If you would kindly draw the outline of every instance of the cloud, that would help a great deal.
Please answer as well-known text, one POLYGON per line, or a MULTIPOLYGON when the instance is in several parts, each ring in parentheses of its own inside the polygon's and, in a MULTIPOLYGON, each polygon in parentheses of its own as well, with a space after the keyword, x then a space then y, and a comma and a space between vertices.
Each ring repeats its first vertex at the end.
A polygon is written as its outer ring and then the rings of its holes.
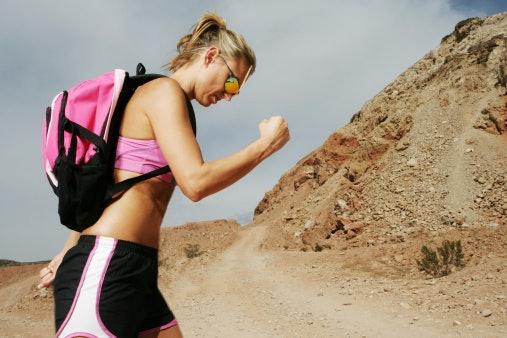
POLYGON ((215 10, 227 20, 229 27, 242 33, 255 50, 258 60, 257 70, 240 95, 231 102, 205 109, 194 103, 198 125, 198 139, 206 160, 218 159, 240 150, 258 137, 258 123, 268 116, 281 115, 288 120, 292 138, 285 147, 232 186, 197 203, 187 200, 178 189, 174 194, 163 224, 172 225, 198 220, 221 218, 249 213, 285 172, 301 158, 320 145, 336 129, 346 124, 351 116, 370 98, 431 49, 438 45, 442 36, 448 34, 465 15, 445 1, 401 1, 322 1, 311 3, 300 1, 215 1, 192 2, 76 1, 71 4, 58 1, 7 1, 2 4, 2 20, 0 24, 0 45, 2 52, 0 92, 2 123, 0 127, 2 166, 0 178, 2 220, 0 224, 0 257, 21 260, 36 260, 48 258, 60 249, 66 233, 65 228, 58 224, 57 205, 40 167, 40 128, 45 107, 58 91, 113 68, 123 68, 132 72, 141 60, 149 71, 160 72, 160 68, 175 51, 176 43, 191 27, 205 9, 215 10))
POLYGON ((500 12, 507 11, 507 2, 504 0, 491 0, 485 1, 463 0, 450 0, 450 7, 454 10, 458 11, 468 16, 481 16, 492 15, 500 12))

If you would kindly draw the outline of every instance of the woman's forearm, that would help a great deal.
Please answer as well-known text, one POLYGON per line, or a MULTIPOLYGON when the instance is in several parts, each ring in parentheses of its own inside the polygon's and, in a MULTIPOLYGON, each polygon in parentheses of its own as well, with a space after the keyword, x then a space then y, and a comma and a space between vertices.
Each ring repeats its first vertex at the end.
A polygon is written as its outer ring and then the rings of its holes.
POLYGON ((221 159, 205 162, 202 167, 196 180, 196 190, 200 199, 212 194, 225 188, 237 181, 248 173, 268 156, 266 140, 258 139, 238 152, 221 159))

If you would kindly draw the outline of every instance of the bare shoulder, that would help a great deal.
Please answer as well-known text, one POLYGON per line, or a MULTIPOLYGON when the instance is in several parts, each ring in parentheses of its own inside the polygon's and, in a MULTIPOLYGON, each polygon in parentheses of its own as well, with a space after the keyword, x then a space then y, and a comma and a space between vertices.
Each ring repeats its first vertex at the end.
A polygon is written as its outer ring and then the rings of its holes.
POLYGON ((161 120, 160 123, 168 123, 167 118, 175 118, 180 121, 184 119, 187 113, 186 98, 184 93, 178 82, 173 79, 167 77, 163 77, 151 81, 138 87, 125 109, 124 117, 120 129, 120 135, 133 138, 142 139, 151 139, 155 138, 153 127, 155 119, 161 120))
POLYGON ((195 177, 204 162, 201 151, 194 134, 188 112, 185 94, 177 81, 170 78, 161 78, 152 81, 142 86, 141 96, 143 101, 143 109, 147 117, 156 139, 181 191, 192 200, 196 200, 199 197, 196 189, 195 177))
POLYGON ((180 124, 182 123, 187 124, 183 121, 188 120, 188 112, 185 94, 183 90, 177 81, 167 77, 153 80, 143 86, 141 94, 142 110, 154 128, 154 123, 169 123, 169 118, 172 123, 180 124))
POLYGON ((143 100, 147 108, 151 105, 156 105, 160 103, 168 103, 168 100, 172 104, 179 102, 185 102, 185 95, 182 89, 177 81, 171 78, 167 77, 163 77, 151 81, 146 84, 142 86, 142 97, 146 100, 143 100))

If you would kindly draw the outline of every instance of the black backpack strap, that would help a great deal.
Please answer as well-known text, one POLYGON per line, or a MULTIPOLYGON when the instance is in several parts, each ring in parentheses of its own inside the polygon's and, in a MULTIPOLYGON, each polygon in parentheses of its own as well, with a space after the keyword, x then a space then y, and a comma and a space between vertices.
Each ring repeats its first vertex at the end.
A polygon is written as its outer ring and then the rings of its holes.
POLYGON ((189 115, 190 120, 195 137, 197 132, 196 127, 196 122, 195 113, 192 105, 185 92, 185 94, 187 106, 187 108, 189 115))
POLYGON ((99 136, 89 130, 74 122, 68 119, 67 118, 64 124, 64 129, 67 131, 71 132, 80 136, 88 140, 94 144, 97 147, 103 151, 105 150, 106 146, 106 144, 104 140, 99 136))
POLYGON ((165 75, 157 74, 140 74, 142 75, 137 75, 129 77, 129 84, 133 90, 134 91, 140 86, 155 79, 163 77, 167 77, 165 75))
POLYGON ((125 191, 132 187, 135 184, 153 177, 164 174, 170 172, 170 167, 168 165, 159 168, 152 171, 139 176, 133 177, 122 181, 115 184, 110 188, 108 189, 104 199, 104 201, 108 201, 114 197, 117 194, 125 191))
POLYGON ((68 93, 67 91, 63 91, 62 96, 60 109, 59 114, 59 119, 58 124, 59 122, 58 133, 58 144, 59 154, 63 154, 65 152, 64 141, 64 131, 65 123, 67 119, 65 116, 65 110, 67 101, 68 93))

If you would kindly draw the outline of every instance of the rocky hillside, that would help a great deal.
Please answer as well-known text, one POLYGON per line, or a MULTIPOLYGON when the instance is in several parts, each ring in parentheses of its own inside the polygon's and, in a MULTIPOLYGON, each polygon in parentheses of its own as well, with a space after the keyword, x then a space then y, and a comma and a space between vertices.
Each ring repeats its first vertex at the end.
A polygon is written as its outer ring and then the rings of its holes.
POLYGON ((303 158, 266 194, 255 210, 254 223, 267 223, 272 225, 269 236, 263 245, 269 248, 281 247, 305 250, 336 247, 345 241, 359 245, 373 245, 395 241, 402 241, 415 234, 437 234, 451 230, 496 229, 507 223, 507 12, 484 18, 471 18, 458 23, 452 33, 444 37, 438 47, 430 51, 364 105, 352 118, 349 124, 337 130, 318 148, 303 158))

